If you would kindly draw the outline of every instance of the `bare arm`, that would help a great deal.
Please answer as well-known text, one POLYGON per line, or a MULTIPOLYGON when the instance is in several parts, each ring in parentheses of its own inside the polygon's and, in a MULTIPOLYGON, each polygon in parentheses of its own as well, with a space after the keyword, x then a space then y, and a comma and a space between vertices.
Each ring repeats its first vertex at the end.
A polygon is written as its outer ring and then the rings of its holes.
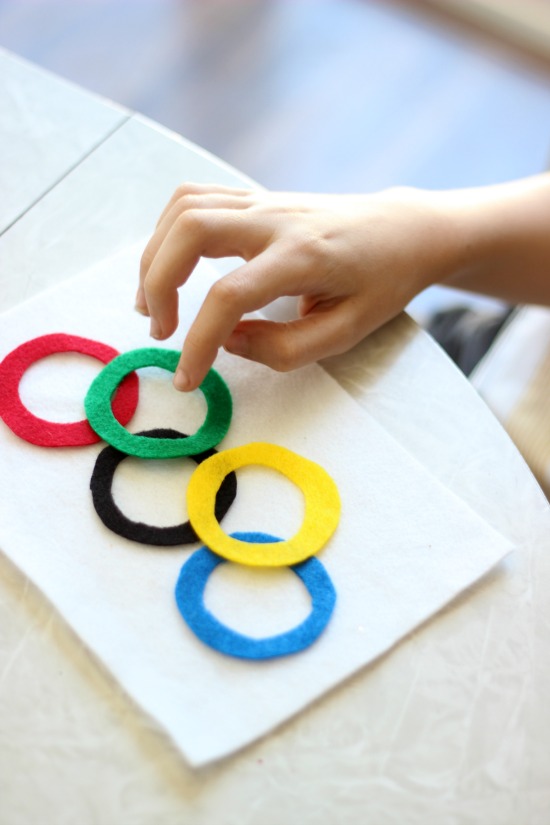
POLYGON ((440 199, 442 208, 456 226, 461 238, 461 250, 453 272, 445 281, 448 285, 501 298, 511 303, 534 303, 550 305, 550 172, 520 181, 481 188, 444 193, 434 193, 434 197, 440 199))

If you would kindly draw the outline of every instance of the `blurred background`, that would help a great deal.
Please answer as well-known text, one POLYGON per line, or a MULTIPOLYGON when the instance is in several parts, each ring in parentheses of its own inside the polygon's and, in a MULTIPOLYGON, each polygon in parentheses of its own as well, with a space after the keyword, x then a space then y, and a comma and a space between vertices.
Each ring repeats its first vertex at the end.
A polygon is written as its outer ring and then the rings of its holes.
POLYGON ((334 192, 372 191, 395 184, 441 188, 493 183, 542 171, 550 160, 550 0, 248 0, 0 0, 0 45, 83 86, 150 117, 203 146, 269 188, 334 192))

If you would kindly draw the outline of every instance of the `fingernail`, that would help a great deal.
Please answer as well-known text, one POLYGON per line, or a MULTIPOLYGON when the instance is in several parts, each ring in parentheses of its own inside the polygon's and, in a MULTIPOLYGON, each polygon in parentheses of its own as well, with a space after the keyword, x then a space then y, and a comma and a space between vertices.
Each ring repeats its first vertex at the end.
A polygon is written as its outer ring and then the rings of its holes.
POLYGON ((185 391, 189 388, 190 384, 188 376, 186 372, 180 367, 178 367, 175 374, 173 382, 176 389, 181 391, 185 391))
POLYGON ((144 316, 148 316, 148 313, 147 308, 137 303, 135 305, 135 309, 136 311, 144 316))
POLYGON ((234 332, 229 337, 225 345, 225 349, 233 354, 242 355, 246 355, 249 351, 249 338, 245 333, 239 332, 234 332))
POLYGON ((162 331, 159 323, 155 318, 151 318, 150 330, 150 334, 153 338, 157 339, 161 338, 162 331))

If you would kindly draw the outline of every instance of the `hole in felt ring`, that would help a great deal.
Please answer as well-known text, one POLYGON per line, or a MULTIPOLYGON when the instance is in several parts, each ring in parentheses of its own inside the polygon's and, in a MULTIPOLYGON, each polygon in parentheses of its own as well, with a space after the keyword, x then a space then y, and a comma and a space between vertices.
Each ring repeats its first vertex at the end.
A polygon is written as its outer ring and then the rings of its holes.
POLYGON ((207 412, 207 402, 202 392, 198 390, 190 393, 181 393, 176 391, 173 386, 173 372, 159 367, 145 367, 136 370, 140 381, 140 402, 130 424, 126 428, 133 433, 143 430, 158 427, 175 429, 191 434, 196 432, 201 426, 205 420, 207 412))
POLYGON ((19 386, 19 394, 22 402, 31 413, 45 420, 60 423, 68 423, 85 419, 84 399, 91 383, 105 365, 94 358, 80 353, 64 352, 49 355, 30 365, 22 377, 19 386))
POLYGON ((287 632, 305 620, 311 612, 311 597, 301 581, 290 568, 254 568, 232 563, 220 564, 209 578, 205 592, 205 604, 218 620, 235 631, 256 638, 261 638, 287 632))
POLYGON ((239 487, 238 498, 232 511, 226 516, 223 527, 224 531, 241 530, 267 532, 289 539, 297 533, 303 522, 305 510, 305 498, 300 488, 291 480, 275 469, 253 464, 247 464, 236 471, 239 487))
POLYGON ((117 505, 127 518, 133 521, 164 527, 172 526, 188 520, 185 494, 190 477, 197 465, 190 458, 160 459, 145 460, 129 456, 118 465, 112 484, 112 494, 117 505))

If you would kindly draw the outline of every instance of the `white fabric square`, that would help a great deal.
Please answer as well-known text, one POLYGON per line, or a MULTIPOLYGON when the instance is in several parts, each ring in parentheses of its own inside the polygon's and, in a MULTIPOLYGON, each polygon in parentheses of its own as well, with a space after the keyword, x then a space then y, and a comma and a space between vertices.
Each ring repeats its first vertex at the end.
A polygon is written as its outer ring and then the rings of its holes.
MULTIPOLYGON (((103 662, 127 693, 166 730, 191 764, 197 766, 227 755, 264 734, 383 653, 484 574, 511 550, 510 544, 438 482, 317 365, 284 375, 221 352, 215 365, 228 384, 234 401, 233 422, 219 450, 255 441, 278 443, 320 464, 336 480, 342 500, 342 517, 335 534, 319 556, 337 588, 337 603, 332 620, 319 640, 305 652, 274 661, 253 662, 230 659, 202 645, 185 625, 174 603, 174 589, 181 566, 197 547, 153 548, 124 540, 104 527, 93 509, 89 484, 96 456, 104 444, 80 448, 40 448, 21 441, 0 421, 2 464, 0 506, 0 547, 41 589, 92 652, 103 662)), ((138 268, 138 250, 133 249, 3 315, 0 336, 0 359, 22 342, 43 334, 62 331, 98 340, 122 351, 150 345, 147 320, 132 311, 138 268)), ((219 619, 250 635, 272 634, 291 628, 308 613, 308 596, 290 570, 257 570, 226 564, 217 569, 209 585, 206 602, 219 619)), ((128 457, 118 469, 114 487, 116 502, 130 518, 160 525, 185 520, 185 485, 195 465, 188 459, 146 462, 128 457)), ((238 471, 238 496, 222 524, 226 532, 258 530, 286 538, 299 528, 303 504, 298 491, 280 475, 252 467, 238 471)), ((56 355, 30 368, 22 383, 22 398, 36 414, 56 420, 83 418, 83 398, 90 379, 101 368, 82 356, 56 355)), ((169 427, 191 433, 199 426, 206 406, 200 393, 177 394, 166 372, 149 370, 142 373, 140 403, 129 430, 169 427)), ((176 349, 216 271, 203 261, 180 294, 180 329, 164 346, 176 349)))

